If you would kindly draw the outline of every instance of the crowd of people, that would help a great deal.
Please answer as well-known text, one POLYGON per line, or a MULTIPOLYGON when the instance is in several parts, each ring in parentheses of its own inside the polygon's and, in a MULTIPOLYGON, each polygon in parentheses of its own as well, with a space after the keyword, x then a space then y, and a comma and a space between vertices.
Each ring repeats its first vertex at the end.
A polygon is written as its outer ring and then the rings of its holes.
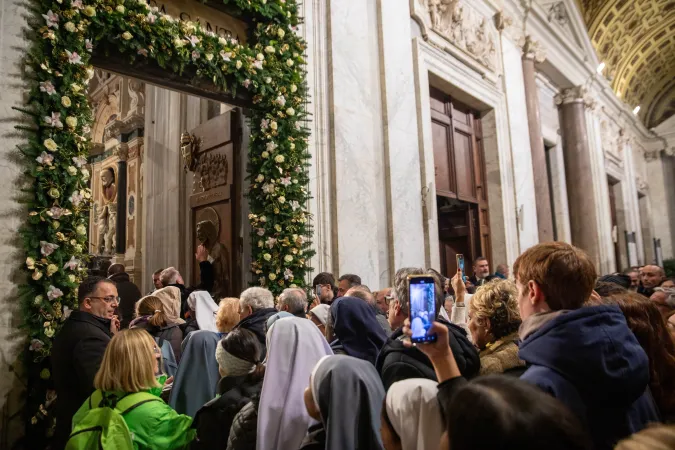
POLYGON ((78 289, 79 310, 73 311, 56 337, 51 358, 57 397, 55 449, 107 448, 105 443, 126 441, 136 449, 318 450, 381 449, 392 450, 575 449, 675 449, 675 374, 675 288, 660 266, 649 265, 599 277, 592 262, 582 250, 562 242, 537 244, 520 255, 511 268, 501 264, 493 275, 485 258, 476 258, 468 280, 460 271, 447 278, 433 269, 399 268, 391 286, 372 292, 357 275, 320 273, 314 279, 310 290, 287 288, 277 298, 265 287, 249 287, 236 298, 213 299, 208 293, 211 272, 203 251, 199 252, 201 284, 188 288, 175 267, 153 273, 154 291, 142 297, 120 265, 110 266, 107 277, 88 277, 78 289), (431 329, 435 342, 412 344, 410 276, 426 275, 434 279, 435 309, 431 329))

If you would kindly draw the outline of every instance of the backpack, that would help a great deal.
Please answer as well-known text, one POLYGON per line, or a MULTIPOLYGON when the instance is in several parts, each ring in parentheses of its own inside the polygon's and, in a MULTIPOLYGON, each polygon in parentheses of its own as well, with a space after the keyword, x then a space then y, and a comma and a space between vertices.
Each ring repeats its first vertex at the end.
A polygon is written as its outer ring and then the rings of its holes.
POLYGON ((158 397, 146 392, 140 392, 127 395, 119 399, 114 394, 107 397, 98 389, 88 398, 89 410, 84 416, 74 427, 64 450, 134 450, 133 438, 123 416, 140 405, 154 401, 161 401, 158 397))
POLYGON ((171 327, 161 331, 159 335, 154 338, 161 351, 162 357, 162 370, 170 377, 175 376, 178 369, 178 365, 171 344, 164 336, 168 334, 173 327, 171 327))

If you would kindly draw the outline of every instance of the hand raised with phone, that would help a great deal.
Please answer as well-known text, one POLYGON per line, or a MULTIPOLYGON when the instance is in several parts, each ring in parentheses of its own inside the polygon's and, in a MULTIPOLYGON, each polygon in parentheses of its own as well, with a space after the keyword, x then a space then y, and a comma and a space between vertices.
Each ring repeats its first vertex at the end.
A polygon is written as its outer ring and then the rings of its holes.
POLYGON ((444 325, 436 321, 433 322, 429 332, 436 335, 436 341, 434 342, 413 344, 410 339, 412 335, 409 318, 404 321, 403 333, 407 337, 403 341, 404 346, 409 347, 415 346, 429 358, 436 372, 437 378, 439 383, 449 379, 461 376, 460 372, 450 346, 449 339, 449 329, 444 325))

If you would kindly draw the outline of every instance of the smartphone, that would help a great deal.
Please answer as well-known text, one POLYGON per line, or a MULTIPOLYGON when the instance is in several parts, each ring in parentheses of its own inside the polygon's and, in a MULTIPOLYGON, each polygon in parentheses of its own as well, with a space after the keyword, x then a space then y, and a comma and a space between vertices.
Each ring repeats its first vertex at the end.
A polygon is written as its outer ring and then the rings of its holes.
POLYGON ((456 257, 456 261, 458 270, 461 270, 462 281, 466 283, 467 279, 465 273, 465 267, 464 258, 463 254, 457 254, 456 257))
POLYGON ((315 292, 316 298, 321 298, 321 285, 317 285, 315 289, 315 292))
POLYGON ((423 343, 436 342, 437 336, 428 332, 432 324, 435 320, 435 285, 433 277, 426 275, 410 275, 408 280, 410 307, 410 325, 412 332, 411 342, 416 343, 423 343))

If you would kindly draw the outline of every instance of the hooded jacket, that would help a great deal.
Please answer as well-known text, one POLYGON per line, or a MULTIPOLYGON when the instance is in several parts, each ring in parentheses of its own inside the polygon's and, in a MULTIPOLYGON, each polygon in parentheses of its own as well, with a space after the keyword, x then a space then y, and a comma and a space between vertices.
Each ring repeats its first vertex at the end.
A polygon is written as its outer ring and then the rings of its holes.
MULTIPOLYGON (((415 347, 406 348, 400 339, 403 333, 401 328, 392 334, 379 353, 376 363, 376 368, 381 377, 386 391, 395 382, 411 378, 422 378, 437 380, 433 366, 427 356, 415 347)), ((480 361, 478 352, 468 338, 465 330, 440 318, 438 322, 446 326, 449 331, 450 345, 461 373, 468 380, 478 374, 480 367, 480 361)))
POLYGON ((264 308, 255 311, 250 315, 239 322, 234 328, 243 328, 255 333, 262 347, 262 358, 264 358, 266 354, 266 323, 268 318, 278 313, 278 311, 274 308, 264 308))
POLYGON ((646 427, 648 423, 660 421, 657 409, 648 389, 649 375, 648 357, 629 328, 621 311, 618 306, 594 306, 563 312, 526 337, 520 345, 519 357, 530 366, 520 378, 535 384, 567 405, 588 428, 597 450, 613 448, 617 441, 646 427))

